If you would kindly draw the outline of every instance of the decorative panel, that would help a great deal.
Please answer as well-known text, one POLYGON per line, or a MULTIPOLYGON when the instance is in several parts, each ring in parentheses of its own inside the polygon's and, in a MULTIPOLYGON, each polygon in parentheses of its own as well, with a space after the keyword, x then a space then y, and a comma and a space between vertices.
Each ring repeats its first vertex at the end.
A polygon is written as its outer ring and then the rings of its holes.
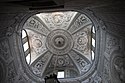
POLYGON ((78 13, 76 12, 66 11, 68 12, 59 12, 45 13, 35 15, 38 16, 46 25, 50 30, 60 29, 64 29, 64 30, 68 29, 68 27, 74 18, 74 16, 78 13))
POLYGON ((32 63, 31 66, 33 73, 39 76, 42 76, 41 73, 43 71, 43 67, 47 65, 44 64, 48 61, 48 59, 50 56, 51 55, 50 52, 46 52, 46 53, 38 58, 37 59, 37 60, 32 63))
POLYGON ((9 48, 10 49, 9 47, 9 43, 7 39, 3 39, 0 43, 0 54, 6 61, 11 57, 10 52, 9 48))
POLYGON ((8 78, 8 83, 14 83, 14 82, 16 79, 17 73, 15 67, 14 62, 13 62, 9 64, 8 67, 8 73, 7 80, 8 78))
POLYGON ((30 50, 31 48, 30 52, 31 50, 31 64, 37 57, 41 56, 44 52, 46 52, 47 49, 45 45, 46 40, 45 42, 46 38, 46 37, 38 33, 35 33, 34 31, 26 29, 27 33, 28 33, 28 37, 30 45, 30 50))
POLYGON ((103 79, 104 83, 111 83, 110 72, 110 64, 108 60, 106 59, 104 59, 104 63, 103 72, 103 79))
POLYGON ((49 67, 53 67, 56 66, 61 68, 62 67, 68 67, 66 66, 70 67, 73 67, 72 61, 70 59, 68 55, 58 56, 59 55, 54 55, 50 64, 49 67), (56 60, 57 60, 57 61, 56 62, 56 60))
POLYGON ((91 24, 92 23, 88 17, 83 14, 82 14, 77 18, 76 19, 73 23, 71 27, 69 27, 69 32, 73 33, 74 32, 83 28, 91 24))
POLYGON ((117 38, 117 37, 109 35, 110 34, 106 34, 106 44, 105 51, 107 54, 111 54, 111 53, 113 49, 117 49, 120 45, 120 39, 117 38))

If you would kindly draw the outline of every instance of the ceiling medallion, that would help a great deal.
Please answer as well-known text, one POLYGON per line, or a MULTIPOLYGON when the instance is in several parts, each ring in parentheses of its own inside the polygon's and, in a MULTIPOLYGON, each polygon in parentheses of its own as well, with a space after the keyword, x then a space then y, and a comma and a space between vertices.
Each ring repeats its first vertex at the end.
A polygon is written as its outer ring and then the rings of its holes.
POLYGON ((54 12, 56 13, 52 13, 52 22, 56 25, 61 25, 63 23, 64 19, 64 14, 61 12, 54 12))
POLYGON ((73 41, 72 37, 69 32, 65 31, 67 30, 59 29, 55 29, 57 30, 54 30, 51 32, 50 33, 47 37, 46 41, 46 45, 49 50, 54 54, 58 55, 62 55, 67 53, 72 49, 73 45, 73 41))
POLYGON ((33 47, 40 48, 42 45, 42 41, 40 39, 36 39, 34 40, 33 41, 33 47))
POLYGON ((79 45, 84 45, 85 47, 88 42, 88 40, 86 36, 80 36, 77 41, 79 45))

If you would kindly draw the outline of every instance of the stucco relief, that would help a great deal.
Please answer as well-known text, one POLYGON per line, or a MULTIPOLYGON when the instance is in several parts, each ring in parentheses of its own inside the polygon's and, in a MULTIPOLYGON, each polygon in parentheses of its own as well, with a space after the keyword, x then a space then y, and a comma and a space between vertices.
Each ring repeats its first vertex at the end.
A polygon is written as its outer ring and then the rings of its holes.
POLYGON ((90 51, 89 53, 90 49, 89 51, 90 47, 89 49, 90 45, 90 40, 91 42, 90 37, 91 37, 89 33, 90 33, 91 29, 90 30, 91 26, 86 27, 84 30, 84 28, 78 32, 73 35, 73 37, 75 44, 74 42, 74 47, 72 47, 80 51, 85 55, 89 55, 90 51))
POLYGON ((20 75, 18 79, 18 83, 29 83, 28 80, 27 80, 22 76, 20 75))
POLYGON ((117 73, 118 74, 118 78, 123 82, 125 82, 125 78, 124 80, 125 76, 125 74, 124 61, 122 60, 125 60, 125 58, 121 58, 123 57, 119 58, 121 57, 117 58, 116 59, 114 63, 114 66, 115 70, 117 73))
POLYGON ((72 62, 68 56, 68 55, 59 56, 55 55, 56 56, 53 56, 52 60, 49 66, 50 67, 54 67, 56 65, 58 67, 67 67, 65 66, 73 67, 73 63, 72 62), (56 60, 57 58, 57 62, 56 60))
POLYGON ((97 73, 95 74, 94 74, 90 77, 80 83, 103 83, 102 76, 97 73))
POLYGON ((84 28, 86 26, 90 25, 91 23, 90 19, 84 15, 80 15, 73 23, 71 27, 70 26, 69 30, 72 34, 73 32, 78 30, 79 29, 84 28))
POLYGON ((124 83, 125 81, 124 77, 125 79, 125 64, 124 66, 125 58, 124 53, 121 54, 120 52, 116 54, 114 54, 112 55, 111 60, 111 65, 110 66, 111 70, 112 82, 115 83, 124 83), (114 80, 113 81, 113 79, 114 79, 114 80))
POLYGON ((102 83, 102 77, 101 76, 97 76, 94 78, 94 82, 92 83, 102 83))
POLYGON ((45 40, 46 40, 45 36, 42 35, 38 33, 32 32, 34 31, 28 30, 26 28, 26 30, 28 33, 28 37, 30 45, 31 50, 31 54, 35 56, 37 54, 38 55, 45 52, 46 51, 45 40))
POLYGON ((114 48, 114 50, 120 46, 120 41, 117 37, 107 34, 106 35, 106 46, 105 51, 107 54, 111 54, 111 52, 114 48))
POLYGON ((46 54, 41 57, 40 55, 39 59, 38 57, 36 61, 31 64, 31 68, 34 74, 39 75, 37 76, 41 76, 41 74, 42 70, 45 65, 45 64, 47 61, 49 57, 50 53, 51 52, 47 52, 46 54))
MULTIPOLYGON (((14 66, 14 63, 10 61, 13 61, 11 60, 12 58, 11 54, 10 53, 9 43, 8 39, 3 39, 0 43, 0 59, 1 57, 4 61, 4 63, 0 63, 5 65, 3 66, 7 66, 4 70, 0 71, 4 73, 2 74, 7 74, 7 79, 5 80, 9 83, 13 83, 15 80, 16 74, 14 66), (10 62, 11 62, 11 63, 10 64, 10 62)), ((4 76, 3 75, 3 77, 4 77, 4 76)))
POLYGON ((9 64, 8 67, 8 73, 7 80, 8 78, 8 83, 14 83, 14 82, 16 79, 17 73, 13 62, 9 64))
POLYGON ((8 55, 10 54, 9 50, 9 46, 8 41, 9 40, 5 39, 1 41, 0 44, 0 53, 1 57, 2 57, 6 60, 7 60, 12 56, 8 55))
POLYGON ((67 12, 55 12, 51 13, 44 13, 41 15, 37 15, 38 17, 42 19, 42 20, 50 30, 59 29, 65 29, 65 31, 68 27, 73 18, 76 14, 76 12, 69 12, 71 13, 67 12))
POLYGON ((44 35, 48 34, 49 31, 48 31, 48 29, 45 27, 45 25, 42 24, 42 20, 38 18, 35 15, 34 17, 30 17, 24 25, 25 28, 27 28, 27 29, 32 29, 35 30, 37 32, 38 31, 39 33, 45 34, 44 35), (39 32, 40 31, 40 32, 39 32))
POLYGON ((62 55, 66 54, 72 49, 73 45, 73 43, 74 43, 71 35, 68 31, 61 29, 56 29, 58 30, 53 30, 47 37, 46 42, 46 46, 48 49, 50 51, 54 54, 58 55, 62 55))
POLYGON ((88 71, 91 65, 88 59, 86 58, 84 58, 80 56, 76 53, 72 51, 70 53, 73 58, 77 64, 78 64, 80 69, 82 73, 83 74, 88 71))
POLYGON ((104 57, 104 61, 103 74, 103 79, 104 83, 111 83, 110 72, 110 62, 106 59, 104 57))
POLYGON ((16 26, 21 22, 23 18, 26 14, 27 13, 14 13, 16 14, 12 16, 14 17, 10 17, 13 18, 9 20, 7 24, 9 24, 7 26, 7 30, 4 32, 6 32, 5 36, 10 36, 14 34, 12 33, 14 33, 20 28, 16 26))

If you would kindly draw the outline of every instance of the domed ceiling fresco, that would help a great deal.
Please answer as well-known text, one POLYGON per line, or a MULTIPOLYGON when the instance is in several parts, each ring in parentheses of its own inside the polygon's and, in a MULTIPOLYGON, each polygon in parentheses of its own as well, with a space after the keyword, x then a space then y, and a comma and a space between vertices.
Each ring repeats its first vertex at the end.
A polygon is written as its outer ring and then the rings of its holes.
POLYGON ((40 77, 44 77, 52 73, 57 73, 59 78, 73 78, 84 75, 91 67, 94 61, 95 55, 94 48, 95 50, 95 35, 94 26, 91 20, 84 14, 79 13, 74 11, 64 11, 62 12, 53 12, 41 13, 31 16, 25 23, 23 27, 22 33, 22 37, 23 45, 27 63, 31 69, 32 72, 36 75, 40 77), (59 73, 62 76, 60 77, 59 77, 59 73))

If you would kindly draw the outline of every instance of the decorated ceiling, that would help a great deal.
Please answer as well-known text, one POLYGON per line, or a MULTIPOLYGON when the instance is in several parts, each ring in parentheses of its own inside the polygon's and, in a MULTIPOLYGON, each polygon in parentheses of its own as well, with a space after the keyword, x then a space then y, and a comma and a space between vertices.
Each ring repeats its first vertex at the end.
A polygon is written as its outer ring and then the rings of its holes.
POLYGON ((24 51, 26 55, 26 59, 27 63, 31 69, 34 74, 41 77, 45 77, 45 76, 54 72, 58 74, 59 72, 63 72, 64 76, 61 78, 73 78, 84 75, 87 71, 88 72, 92 65, 93 64, 95 55, 93 50, 91 49, 95 47, 95 39, 93 38, 94 30, 94 26, 91 20, 84 14, 72 11, 64 11, 62 12, 56 12, 40 13, 30 17, 26 22, 23 27, 22 34, 22 40, 25 42, 23 46, 24 46, 24 50, 26 48, 24 51), (27 41, 27 45, 25 45, 26 43, 27 41))

